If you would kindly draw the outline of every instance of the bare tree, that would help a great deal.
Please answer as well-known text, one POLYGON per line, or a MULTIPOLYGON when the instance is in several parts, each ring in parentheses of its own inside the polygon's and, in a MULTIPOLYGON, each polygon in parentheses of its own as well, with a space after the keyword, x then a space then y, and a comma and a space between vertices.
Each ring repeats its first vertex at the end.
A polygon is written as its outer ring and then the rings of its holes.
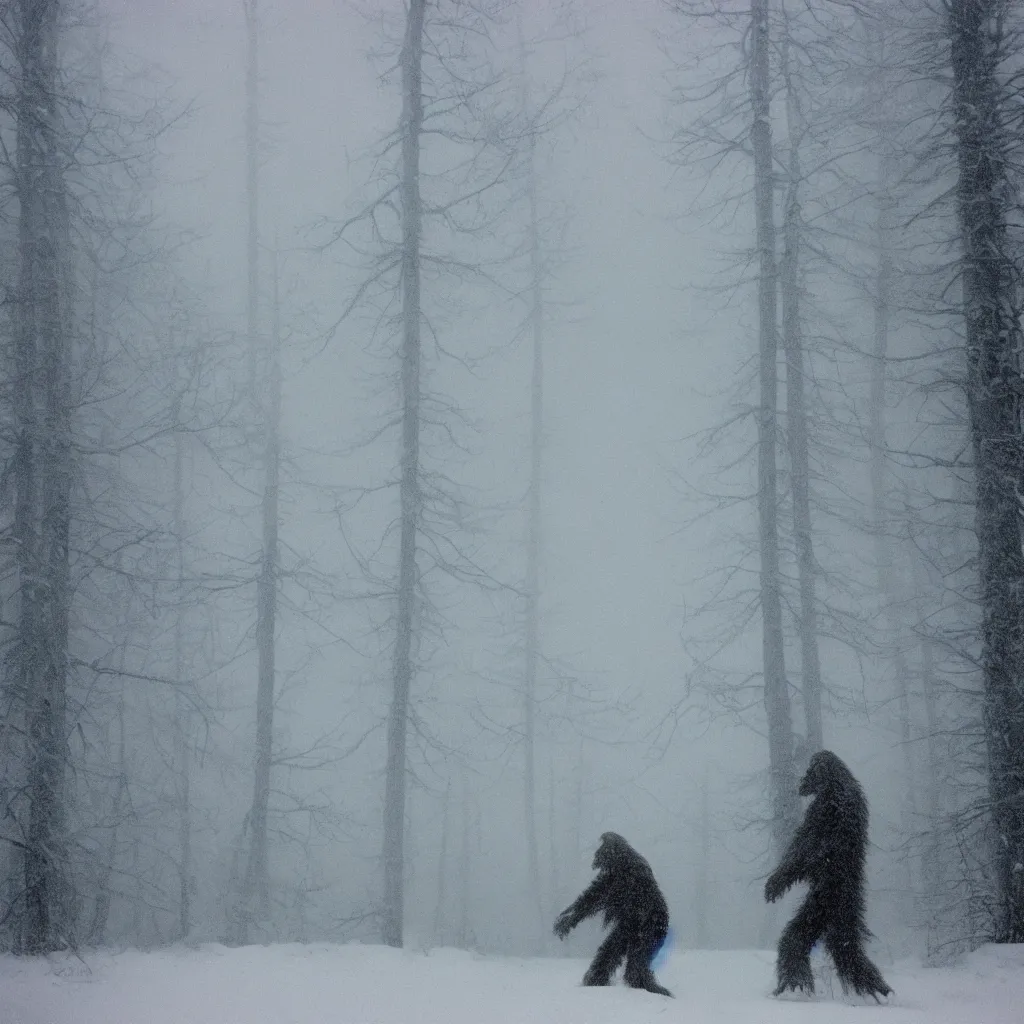
POLYGON ((787 442, 791 461, 790 478, 799 593, 798 629, 801 655, 801 691, 805 717, 805 736, 808 755, 823 748, 822 703, 822 676, 819 646, 818 606, 816 577, 818 570, 814 552, 811 500, 811 476, 806 389, 807 370, 804 350, 801 305, 801 257, 804 244, 803 237, 801 190, 805 184, 801 158, 805 130, 801 97, 795 81, 793 42, 786 4, 782 2, 782 74, 789 140, 786 158, 786 189, 783 214, 783 246, 780 271, 783 345, 785 360, 787 442))
POLYGON ((515 87, 496 65, 500 53, 489 41, 501 25, 502 4, 412 1, 406 8, 394 69, 400 77, 402 107, 397 130, 386 136, 374 163, 372 198, 334 232, 332 241, 354 247, 371 265, 341 317, 346 320, 356 309, 375 311, 374 335, 386 333, 396 369, 392 378, 398 401, 370 443, 393 431, 398 437, 398 472, 382 486, 358 489, 360 500, 373 492, 397 493, 397 515, 385 534, 395 545, 395 568, 377 569, 373 557, 361 560, 363 571, 377 582, 387 603, 387 627, 380 632, 390 664, 382 841, 383 890, 382 937, 387 944, 402 945, 407 862, 405 842, 410 766, 410 729, 425 752, 445 749, 445 742, 423 722, 414 683, 429 658, 430 644, 446 624, 434 601, 444 581, 509 591, 468 545, 474 526, 452 476, 451 463, 462 445, 456 430, 467 423, 460 405, 431 386, 428 376, 435 360, 462 367, 475 362, 476 354, 452 352, 440 335, 462 298, 494 293, 497 272, 511 257, 494 231, 511 198, 510 177, 517 160, 515 87), (427 145, 439 163, 422 167, 427 145), (456 287, 429 288, 430 283, 442 280, 456 287))
POLYGON ((761 572, 760 578, 765 705, 768 723, 773 848, 778 852, 784 850, 796 825, 797 804, 791 705, 786 674, 782 619, 779 550, 777 458, 778 377, 777 362, 778 340, 777 303, 778 278, 774 192, 774 162, 770 107, 771 92, 769 54, 771 44, 768 0, 751 0, 751 52, 749 73, 752 117, 750 140, 753 154, 758 266, 760 397, 758 417, 758 507, 761 572))
POLYGON ((525 592, 525 666, 523 696, 524 712, 524 790, 528 876, 530 888, 537 900, 541 896, 536 814, 536 709, 538 664, 540 659, 540 574, 542 535, 542 500, 544 405, 543 378, 544 312, 543 276, 537 191, 538 187, 534 134, 529 132, 527 144, 530 285, 529 314, 531 345, 530 421, 530 473, 527 502, 527 562, 525 592))
POLYGON ((16 186, 19 202, 19 277, 15 320, 17 445, 15 457, 16 490, 15 535, 18 544, 19 612, 15 684, 24 702, 28 765, 26 782, 27 806, 23 850, 24 875, 22 948, 28 953, 44 953, 73 943, 65 822, 66 713, 68 652, 70 493, 73 472, 72 405, 70 394, 72 313, 71 246, 65 169, 67 156, 61 109, 59 54, 64 8, 60 0, 22 0, 15 9, 18 65, 16 186))
MULTIPOLYGON (((185 475, 185 454, 186 436, 179 429, 174 435, 173 476, 173 520, 176 586, 174 617, 173 670, 177 689, 174 721, 177 801, 179 820, 179 861, 178 928, 180 940, 187 940, 192 928, 192 912, 191 907, 193 882, 192 845, 193 818, 192 795, 192 711, 186 690, 185 665, 188 584, 186 560, 185 475)), ((121 733, 121 759, 123 763, 123 709, 120 717, 121 733)), ((175 423, 181 420, 179 399, 174 415, 175 423)))
POLYGON ((1019 275, 1009 240, 1007 189, 1010 140, 1006 128, 1006 98, 999 77, 1008 39, 1002 32, 1007 5, 1001 0, 950 0, 948 14, 953 114, 958 170, 956 198, 961 247, 961 282, 968 375, 967 390, 974 461, 982 623, 981 651, 984 686, 984 714, 996 887, 993 939, 1000 942, 1024 942, 1024 767, 1024 553, 1021 546, 1021 405, 1018 354, 1020 343, 1019 275))
POLYGON ((410 694, 413 671, 413 640, 418 572, 416 560, 421 503, 420 484, 421 320, 421 248, 420 140, 424 116, 422 65, 426 0, 411 0, 407 13, 406 30, 401 56, 402 89, 400 206, 402 231, 401 256, 401 383, 400 544, 398 574, 396 638, 393 658, 392 697, 388 721, 386 781, 383 836, 384 894, 382 937, 386 945, 402 946, 404 891, 404 847, 406 791, 406 752, 410 694))
POLYGON ((234 942, 246 943, 252 925, 266 917, 269 908, 268 823, 273 755, 275 692, 275 654, 279 564, 280 421, 281 409, 280 320, 276 254, 272 278, 273 294, 273 327, 268 340, 259 323, 260 254, 259 231, 259 139, 258 56, 259 34, 258 0, 244 0, 247 40, 246 90, 247 244, 247 328, 249 361, 250 391, 259 426, 257 431, 262 445, 261 546, 260 566, 257 582, 256 641, 258 664, 253 796, 247 820, 249 840, 247 860, 232 929, 234 942))

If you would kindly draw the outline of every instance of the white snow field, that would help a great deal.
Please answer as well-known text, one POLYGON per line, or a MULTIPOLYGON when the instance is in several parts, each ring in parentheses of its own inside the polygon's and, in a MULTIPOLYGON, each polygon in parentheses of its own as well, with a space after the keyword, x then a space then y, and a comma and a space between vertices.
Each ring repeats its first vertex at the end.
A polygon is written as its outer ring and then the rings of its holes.
POLYGON ((884 968, 884 973, 897 992, 886 1006, 820 991, 815 999, 772 999, 772 953, 674 951, 658 975, 678 996, 673 1000, 620 987, 587 990, 578 986, 586 963, 574 960, 515 959, 443 949, 417 953, 374 946, 286 945, 233 949, 211 944, 194 949, 178 948, 157 952, 89 953, 80 960, 62 955, 40 960, 0 957, 0 1024, 549 1024, 683 1024, 912 1024, 1022 1024, 1024 1020, 1024 946, 988 947, 970 955, 960 967, 935 969, 911 965, 884 968))

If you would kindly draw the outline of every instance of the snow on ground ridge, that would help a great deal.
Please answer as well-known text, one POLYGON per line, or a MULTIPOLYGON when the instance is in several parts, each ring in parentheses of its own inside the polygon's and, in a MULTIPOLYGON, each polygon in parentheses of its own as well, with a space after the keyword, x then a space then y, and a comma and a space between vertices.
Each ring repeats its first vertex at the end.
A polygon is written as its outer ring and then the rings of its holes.
POLYGON ((897 995, 887 1004, 844 998, 826 971, 817 998, 772 999, 773 953, 756 951, 674 951, 658 976, 678 996, 673 1000, 624 988, 584 989, 578 985, 586 963, 562 959, 515 959, 444 949, 417 952, 374 946, 317 944, 232 948, 215 945, 152 952, 101 952, 37 959, 0 958, 0 1024, 656 1024, 846 1024, 1020 1024, 1024 1019, 1024 946, 987 947, 970 955, 960 967, 935 969, 906 964, 883 970, 897 995))

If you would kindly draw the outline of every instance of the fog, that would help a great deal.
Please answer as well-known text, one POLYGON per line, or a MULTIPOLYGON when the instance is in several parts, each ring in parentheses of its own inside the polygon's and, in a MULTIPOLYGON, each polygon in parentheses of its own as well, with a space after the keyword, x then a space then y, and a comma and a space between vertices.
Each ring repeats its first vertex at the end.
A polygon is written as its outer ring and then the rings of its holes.
MULTIPOLYGON (((555 915, 587 884, 599 835, 618 831, 652 863, 682 947, 770 947, 796 899, 768 908, 761 894, 774 857, 758 534, 758 272, 751 148, 737 134, 746 117, 747 6, 726 4, 720 17, 694 17, 662 0, 427 3, 427 119, 419 153, 424 208, 418 577, 409 630, 411 673, 404 764, 401 943, 532 954, 588 953, 598 928, 586 925, 562 945, 550 933, 555 915), (533 734, 524 722, 533 356, 526 145, 532 146, 542 259, 543 389, 533 734), (523 773, 533 749, 537 877, 530 868, 523 773), (446 201, 475 225, 463 231, 437 213, 446 201), (531 102, 544 112, 529 129, 517 120, 531 102)), ((118 340, 107 357, 115 383, 80 415, 132 440, 76 470, 84 493, 104 492, 133 523, 131 540, 105 547, 94 602, 76 592, 67 782, 78 944, 132 945, 231 940, 261 941, 390 941, 383 907, 389 724, 402 639, 403 328, 401 240, 404 5, 390 0, 258 0, 258 284, 255 328, 246 320, 249 295, 246 103, 247 23, 243 0, 101 0, 68 37, 104 71, 65 70, 68 91, 94 81, 97 109, 159 110, 147 139, 147 173, 131 180, 142 241, 103 299, 118 340), (253 867, 259 648, 257 585, 266 540, 264 460, 275 315, 281 372, 279 536, 270 637, 273 695, 265 868, 253 867)), ((791 5, 805 97, 803 310, 824 743, 847 763, 870 799, 868 919, 880 957, 949 951, 976 942, 989 887, 977 818, 984 785, 971 474, 957 454, 969 446, 962 394, 945 383, 963 375, 957 304, 947 290, 956 232, 953 210, 929 205, 957 173, 914 125, 939 123, 942 86, 913 72, 913 47, 939 22, 925 3, 896 28, 891 77, 906 106, 885 98, 898 140, 882 185, 872 141, 871 22, 820 3, 821 25, 791 5), (888 351, 880 356, 873 228, 883 190, 893 217, 888 351), (877 363, 886 364, 881 400, 870 390, 877 363)), ((806 638, 793 469, 792 375, 778 350, 782 606, 794 780, 806 766, 806 638)), ((772 61, 780 261, 794 110, 781 85, 787 48, 775 46, 772 61)))

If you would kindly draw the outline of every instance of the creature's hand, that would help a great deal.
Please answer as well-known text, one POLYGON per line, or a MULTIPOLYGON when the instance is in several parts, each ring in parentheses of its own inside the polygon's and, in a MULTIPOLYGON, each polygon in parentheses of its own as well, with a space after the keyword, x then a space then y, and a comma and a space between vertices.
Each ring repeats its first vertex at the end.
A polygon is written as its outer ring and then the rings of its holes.
POLYGON ((778 873, 774 872, 767 880, 764 889, 764 897, 767 902, 773 903, 783 895, 787 888, 778 873))
POLYGON ((568 908, 560 914, 556 920, 554 926, 554 934, 561 939, 565 939, 572 930, 575 925, 571 912, 568 908))

